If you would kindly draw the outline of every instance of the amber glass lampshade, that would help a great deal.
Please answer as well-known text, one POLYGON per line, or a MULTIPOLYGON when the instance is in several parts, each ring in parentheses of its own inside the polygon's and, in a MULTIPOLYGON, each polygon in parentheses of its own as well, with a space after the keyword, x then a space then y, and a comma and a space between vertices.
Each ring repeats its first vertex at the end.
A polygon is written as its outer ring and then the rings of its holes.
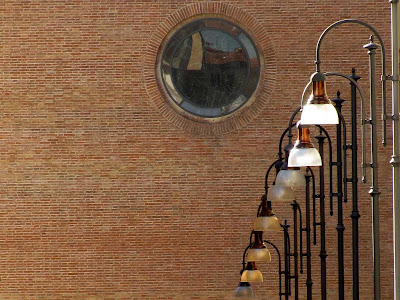
POLYGON ((247 261, 262 262, 270 262, 271 260, 271 256, 269 251, 265 245, 263 241, 262 235, 262 231, 255 231, 254 234, 254 241, 250 249, 248 250, 247 255, 247 261))
POLYGON ((327 96, 325 83, 326 81, 326 76, 320 72, 316 72, 311 76, 311 80, 313 85, 313 89, 312 93, 309 98, 306 105, 303 107, 301 117, 301 124, 303 125, 338 124, 338 115, 336 110, 331 101, 327 96))
POLYGON ((236 298, 240 298, 245 299, 254 298, 255 296, 253 289, 251 286, 252 285, 248 282, 240 282, 236 290, 235 289, 234 297, 236 298))
POLYGON ((281 226, 279 221, 273 212, 271 206, 271 201, 267 201, 265 194, 262 198, 261 209, 260 213, 258 217, 255 222, 254 229, 254 231, 272 231, 281 230, 281 226))
POLYGON ((297 139, 293 149, 290 151, 289 156, 288 163, 288 167, 298 167, 317 166, 321 166, 322 162, 321 157, 319 153, 314 147, 310 141, 309 130, 310 129, 300 124, 298 126, 298 139, 297 139))
POLYGON ((263 282, 263 278, 262 274, 258 269, 255 262, 248 262, 246 267, 242 274, 241 278, 241 282, 263 282))

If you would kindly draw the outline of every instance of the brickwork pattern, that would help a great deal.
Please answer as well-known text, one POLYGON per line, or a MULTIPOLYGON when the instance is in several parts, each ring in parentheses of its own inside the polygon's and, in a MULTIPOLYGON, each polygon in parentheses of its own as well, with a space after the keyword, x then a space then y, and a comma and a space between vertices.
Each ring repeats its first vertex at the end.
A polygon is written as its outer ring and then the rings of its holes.
MULTIPOLYGON (((349 17, 366 20, 380 32, 388 50, 390 43, 390 5, 385 1, 366 0, 361 3, 347 0, 309 1, 234 0, 230 1, 163 0, 68 0, 30 1, 0 0, 1 71, 0 134, 0 299, 230 299, 238 283, 242 251, 246 247, 263 188, 266 168, 276 157, 278 140, 293 110, 298 107, 302 90, 314 68, 314 50, 319 34, 334 21, 349 17), (186 120, 172 113, 162 100, 162 94, 156 82, 155 63, 160 43, 171 28, 195 14, 223 14, 228 18, 236 19, 252 31, 266 59, 262 83, 256 101, 234 119, 205 127, 201 123, 185 126, 186 120)), ((362 27, 346 25, 330 32, 321 49, 322 71, 338 71, 348 74, 356 66, 361 86, 367 91, 368 57, 362 46, 367 43, 370 33, 362 27)), ((393 299, 391 188, 390 148, 379 147, 381 173, 382 299, 393 299)), ((372 299, 371 211, 368 184, 360 187, 360 249, 361 299, 372 299)), ((327 219, 328 263, 328 299, 337 299, 336 219, 336 215, 327 219)), ((277 259, 273 253, 273 262, 260 265, 266 282, 253 286, 260 299, 277 299, 277 259)), ((351 203, 345 205, 346 265, 351 265, 351 203)), ((319 246, 312 246, 314 298, 319 299, 319 246)), ((338 88, 344 99, 349 99, 349 83, 333 78, 328 85, 328 93, 333 98, 338 88)), ((291 223, 291 207, 286 203, 274 203, 273 208, 278 217, 291 223)), ((351 267, 346 270, 346 299, 351 299, 351 267)), ((274 233, 264 237, 282 246, 282 235, 274 233)), ((299 282, 303 300, 305 292, 305 274, 299 282)), ((348 101, 344 103, 345 117, 349 120, 348 101)))

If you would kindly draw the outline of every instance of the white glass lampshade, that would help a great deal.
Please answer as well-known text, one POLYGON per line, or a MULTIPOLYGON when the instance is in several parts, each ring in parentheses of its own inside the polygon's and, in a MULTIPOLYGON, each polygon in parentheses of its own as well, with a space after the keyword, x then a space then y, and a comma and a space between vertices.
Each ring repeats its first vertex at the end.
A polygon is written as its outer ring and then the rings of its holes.
POLYGON ((247 253, 247 261, 262 262, 270 262, 271 260, 271 255, 268 249, 266 248, 260 248, 256 249, 249 249, 247 253))
POLYGON ((303 107, 301 117, 301 124, 305 125, 322 124, 320 125, 329 124, 338 124, 339 121, 337 112, 335 108, 330 102, 326 104, 308 104, 303 107))
POLYGON ((288 169, 286 170, 280 170, 276 178, 275 183, 276 186, 297 187, 302 187, 306 185, 305 177, 303 173, 299 170, 288 169))
POLYGON ((321 166, 322 162, 321 157, 318 151, 314 148, 293 148, 290 152, 289 156, 288 165, 290 167, 298 167, 317 166, 321 166))
POLYGON ((255 296, 254 292, 249 282, 240 282, 239 285, 235 291, 234 296, 236 298, 248 299, 249 298, 254 298, 255 296))
POLYGON ((300 121, 302 125, 308 125, 331 124, 338 124, 339 121, 337 112, 326 92, 326 77, 322 72, 317 72, 311 75, 311 80, 313 85, 313 89, 311 94, 308 100, 306 105, 302 108, 301 121, 300 121))
POLYGON ((263 282, 263 278, 262 274, 257 268, 255 262, 248 262, 246 268, 243 272, 241 278, 241 282, 263 282))
POLYGON ((281 230, 281 226, 279 221, 276 216, 272 215, 274 216, 261 216, 257 218, 255 222, 254 229, 256 231, 276 231, 281 230))
POLYGON ((281 186, 273 185, 268 191, 268 197, 270 201, 292 201, 296 199, 295 196, 294 192, 292 188, 287 186, 281 186))

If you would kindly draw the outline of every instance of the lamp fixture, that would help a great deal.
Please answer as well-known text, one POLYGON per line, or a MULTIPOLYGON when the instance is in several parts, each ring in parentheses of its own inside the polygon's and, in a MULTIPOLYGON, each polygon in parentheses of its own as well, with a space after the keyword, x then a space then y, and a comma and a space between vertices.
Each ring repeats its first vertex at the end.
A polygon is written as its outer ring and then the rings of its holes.
POLYGON ((271 260, 271 255, 269 251, 265 245, 263 241, 262 235, 262 231, 255 231, 254 234, 254 241, 250 249, 248 250, 247 255, 247 261, 260 262, 270 262, 271 260))
POLYGON ((247 262, 247 265, 245 269, 242 274, 241 278, 241 282, 263 282, 263 278, 262 274, 258 269, 255 262, 247 262))
POLYGON ((330 124, 339 124, 338 114, 330 99, 327 96, 325 83, 326 77, 323 73, 319 72, 315 72, 311 77, 313 87, 313 91, 308 100, 306 105, 303 107, 301 117, 301 125, 330 124))
POLYGON ((271 201, 267 201, 266 199, 266 195, 262 196, 261 211, 258 216, 255 222, 254 229, 254 231, 258 232, 259 231, 276 231, 281 230, 281 225, 279 221, 273 212, 271 206, 271 201))
POLYGON ((289 154, 290 150, 294 147, 293 146, 290 142, 284 149, 286 158, 284 163, 281 168, 275 180, 275 185, 277 186, 296 187, 302 187, 306 186, 306 182, 304 174, 302 173, 298 167, 288 167, 288 162, 289 154))
POLYGON ((288 167, 298 167, 317 166, 321 166, 322 162, 320 154, 310 141, 309 132, 309 127, 305 126, 299 121, 297 125, 298 129, 298 137, 295 144, 293 149, 290 151, 289 156, 288 163, 288 167))
POLYGON ((294 192, 292 188, 288 186, 284 186, 272 185, 273 186, 269 189, 268 194, 269 200, 274 201, 292 201, 296 199, 294 192))
POLYGON ((244 299, 249 298, 255 298, 255 296, 254 291, 249 282, 240 282, 237 288, 234 293, 234 297, 236 298, 240 298, 244 299))

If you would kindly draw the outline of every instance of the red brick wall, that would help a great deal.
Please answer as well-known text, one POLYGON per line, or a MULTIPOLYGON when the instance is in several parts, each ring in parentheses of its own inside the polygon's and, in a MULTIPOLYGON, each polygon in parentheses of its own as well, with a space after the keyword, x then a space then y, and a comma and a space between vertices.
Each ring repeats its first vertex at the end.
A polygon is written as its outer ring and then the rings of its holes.
MULTIPOLYGON (((314 68, 314 48, 319 35, 326 26, 341 18, 355 18, 368 21, 382 34, 390 58, 390 5, 385 1, 246 1, 229 1, 228 5, 193 5, 199 1, 118 1, 114 0, 82 1, 8 1, 1 2, 0 35, 1 71, 0 200, 0 299, 156 299, 229 298, 238 284, 242 251, 246 246, 263 188, 265 170, 276 157, 278 139, 293 110, 298 107, 302 90, 314 68), (271 65, 266 65, 258 101, 267 101, 248 118, 230 129, 196 131, 167 117, 162 105, 153 100, 163 98, 151 69, 151 62, 155 62, 158 46, 167 30, 193 14, 195 8, 201 13, 221 13, 237 20, 251 28, 265 55, 270 55, 271 65)), ((322 71, 339 71, 348 74, 353 66, 362 77, 361 84, 367 95, 368 57, 362 46, 368 42, 369 32, 364 28, 346 25, 329 33, 321 49, 322 71)), ((390 148, 380 148, 382 269, 382 299, 392 299, 392 244, 390 148)), ((360 188, 361 299, 372 299, 371 210, 368 184, 360 188)), ((337 299, 336 216, 328 217, 328 291, 330 299, 337 299)), ((274 254, 272 263, 259 265, 266 282, 252 285, 261 298, 277 299, 277 263, 274 254)), ((346 280, 346 300, 351 298, 351 203, 345 204, 346 280)), ((313 274, 315 299, 319 298, 319 245, 313 247, 313 274)), ((336 89, 342 90, 343 98, 349 99, 349 86, 346 81, 329 79, 328 92, 333 99, 336 89)), ((274 211, 280 219, 292 219, 290 204, 274 202, 274 211)), ((264 236, 282 246, 280 233, 264 236)), ((305 291, 305 274, 300 283, 302 296, 305 291)))

